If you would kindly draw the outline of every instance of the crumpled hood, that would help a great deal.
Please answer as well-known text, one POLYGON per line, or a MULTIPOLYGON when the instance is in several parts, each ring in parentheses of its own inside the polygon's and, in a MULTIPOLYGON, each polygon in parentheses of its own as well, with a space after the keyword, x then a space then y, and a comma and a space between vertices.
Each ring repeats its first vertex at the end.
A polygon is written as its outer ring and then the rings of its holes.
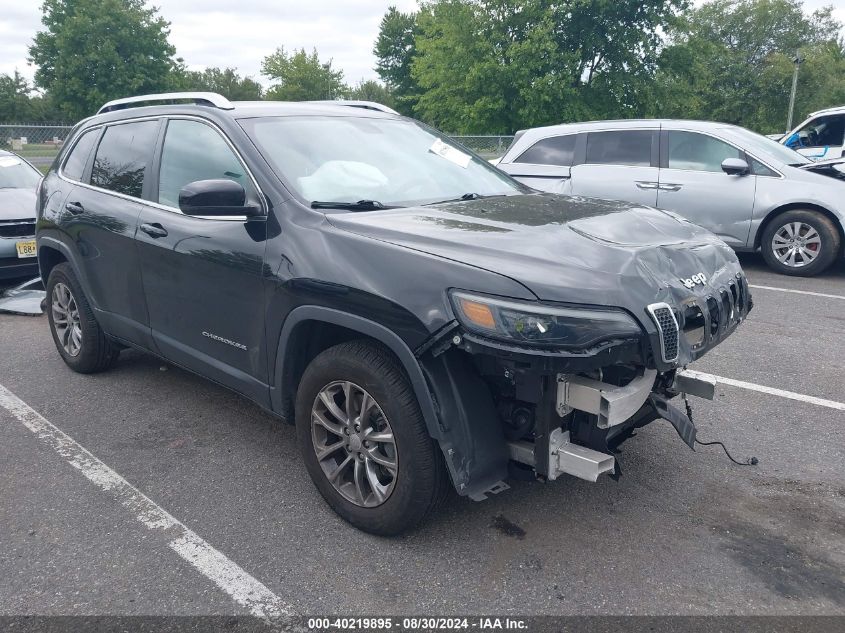
POLYGON ((505 275, 527 287, 541 300, 625 307, 642 317, 645 305, 663 300, 676 305, 691 293, 682 281, 702 273, 708 281, 693 290, 697 293, 705 293, 713 281, 714 288, 741 270, 732 250, 711 233, 669 212, 622 202, 547 194, 531 194, 381 211, 330 215, 329 221, 340 229, 447 258, 505 275))
POLYGON ((34 219, 36 215, 35 207, 36 205, 36 194, 34 190, 26 189, 12 188, 10 189, 0 189, 0 220, 27 219, 34 219))

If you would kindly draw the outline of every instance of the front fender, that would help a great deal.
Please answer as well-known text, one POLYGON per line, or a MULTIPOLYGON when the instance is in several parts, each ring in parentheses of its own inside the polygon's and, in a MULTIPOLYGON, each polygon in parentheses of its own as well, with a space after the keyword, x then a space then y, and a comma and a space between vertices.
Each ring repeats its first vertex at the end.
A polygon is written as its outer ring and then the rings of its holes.
POLYGON ((285 407, 284 379, 286 362, 291 362, 287 351, 297 326, 307 321, 323 322, 345 328, 382 343, 394 353, 407 374, 423 415, 429 435, 439 444, 454 484, 460 494, 478 498, 506 476, 508 459, 507 450, 492 399, 485 384, 465 358, 447 353, 434 358, 429 356, 423 365, 403 340, 388 328, 367 318, 323 306, 305 305, 291 311, 283 323, 275 360, 275 384, 271 389, 271 404, 274 411, 281 412, 285 407))

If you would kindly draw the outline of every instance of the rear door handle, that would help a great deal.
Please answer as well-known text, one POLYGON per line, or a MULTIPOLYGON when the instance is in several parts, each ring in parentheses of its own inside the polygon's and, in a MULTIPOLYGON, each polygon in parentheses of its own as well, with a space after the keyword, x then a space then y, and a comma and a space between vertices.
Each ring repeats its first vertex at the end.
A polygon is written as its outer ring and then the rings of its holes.
POLYGON ((66 210, 72 214, 76 215, 84 213, 84 208, 82 204, 78 202, 68 202, 65 206, 66 210))
POLYGON ((168 234, 167 230, 163 228, 160 224, 156 223, 149 224, 145 223, 140 225, 139 229, 154 239, 162 237, 166 237, 168 234))
POLYGON ((658 189, 659 186, 657 182, 641 181, 636 181, 636 186, 641 189, 647 190, 651 190, 658 189))
POLYGON ((670 183, 664 183, 666 184, 661 184, 658 188, 663 191, 678 191, 682 188, 682 184, 670 183))

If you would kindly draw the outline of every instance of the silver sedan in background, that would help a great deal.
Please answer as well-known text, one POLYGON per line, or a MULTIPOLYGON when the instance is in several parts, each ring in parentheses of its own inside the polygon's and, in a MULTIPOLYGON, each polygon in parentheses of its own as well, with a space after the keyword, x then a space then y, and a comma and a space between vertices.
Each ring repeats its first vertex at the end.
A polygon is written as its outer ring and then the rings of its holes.
POLYGON ((38 272, 35 243, 35 212, 36 190, 42 174, 23 159, 11 153, 0 150, 0 279, 7 279, 37 276, 38 272))
POLYGON ((549 192, 622 200, 672 211, 716 234, 737 251, 760 250, 770 267, 783 274, 808 276, 818 274, 843 257, 845 217, 845 168, 842 160, 817 163, 767 138, 740 127, 720 123, 678 120, 626 120, 557 125, 519 132, 497 166, 529 186, 549 192))

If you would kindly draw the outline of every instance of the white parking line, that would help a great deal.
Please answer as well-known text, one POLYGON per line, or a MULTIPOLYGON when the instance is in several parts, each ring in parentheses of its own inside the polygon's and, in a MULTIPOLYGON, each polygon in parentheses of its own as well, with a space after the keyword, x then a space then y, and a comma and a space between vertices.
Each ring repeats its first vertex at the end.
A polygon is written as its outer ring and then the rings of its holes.
POLYGON ((798 290, 776 287, 767 286, 761 285, 749 284, 749 288, 783 292, 820 297, 827 298, 840 299, 845 300, 845 295, 840 295, 820 293, 808 291, 798 290))
POLYGON ((740 388, 759 392, 829 408, 845 411, 845 403, 830 400, 756 384, 687 369, 686 373, 694 377, 716 380, 717 384, 722 384, 740 388))
POLYGON ((45 443, 99 488, 120 503, 147 529, 166 531, 171 538, 168 544, 170 548, 227 594, 237 603, 248 609, 254 615, 271 621, 294 615, 294 610, 263 584, 205 541, 128 482, 121 476, 3 386, 0 384, 0 405, 45 443))

